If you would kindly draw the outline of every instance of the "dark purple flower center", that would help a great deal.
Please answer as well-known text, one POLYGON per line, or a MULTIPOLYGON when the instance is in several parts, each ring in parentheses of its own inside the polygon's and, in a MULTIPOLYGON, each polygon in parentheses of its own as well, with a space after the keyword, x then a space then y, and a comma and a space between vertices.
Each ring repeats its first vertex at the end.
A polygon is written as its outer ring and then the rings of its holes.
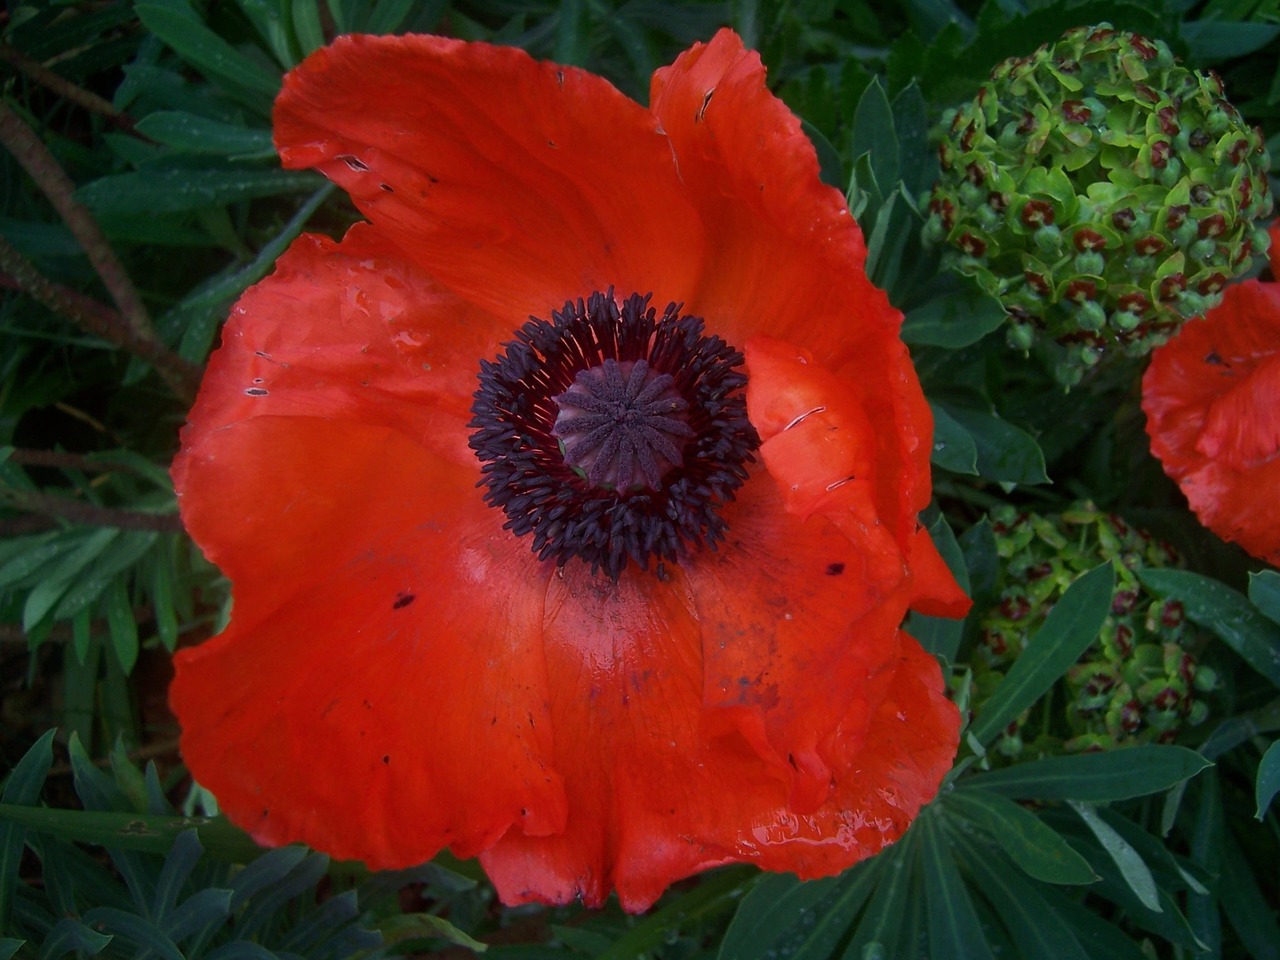
POLYGON ((593 486, 629 491, 645 486, 658 491, 663 476, 683 462, 682 448, 694 432, 687 423, 689 404, 680 394, 671 375, 655 371, 645 359, 620 362, 607 358, 601 365, 578 372, 572 385, 554 399, 560 410, 551 433, 561 442, 565 463, 593 486))
POLYGON ((568 302, 547 321, 531 317, 494 361, 481 361, 480 385, 473 399, 470 445, 482 463, 484 500, 506 512, 505 528, 530 539, 537 557, 563 565, 576 556, 615 580, 630 561, 646 568, 654 557, 661 577, 666 562, 679 563, 699 544, 714 548, 728 528, 718 512, 744 481, 760 441, 746 414, 741 354, 717 337, 704 335, 702 319, 682 314, 673 302, 659 318, 648 297, 633 293, 619 305, 611 291, 568 302))

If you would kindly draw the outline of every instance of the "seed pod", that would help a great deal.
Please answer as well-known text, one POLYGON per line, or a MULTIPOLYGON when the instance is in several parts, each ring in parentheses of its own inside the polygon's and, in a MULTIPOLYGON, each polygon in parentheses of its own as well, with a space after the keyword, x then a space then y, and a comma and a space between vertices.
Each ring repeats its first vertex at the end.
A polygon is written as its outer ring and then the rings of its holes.
POLYGON ((1269 238, 1254 222, 1270 213, 1269 160, 1260 131, 1248 126, 1224 96, 1220 78, 1179 66, 1166 44, 1104 25, 1071 29, 1056 42, 999 64, 973 100, 943 117, 938 146, 942 173, 929 199, 925 241, 946 244, 945 262, 976 278, 984 290, 1002 300, 1010 315, 1009 340, 1020 350, 1047 336, 1063 346, 1059 377, 1069 385, 1105 354, 1142 355, 1169 338, 1185 320, 1215 306, 1226 283, 1249 269, 1254 255, 1265 255, 1269 238))

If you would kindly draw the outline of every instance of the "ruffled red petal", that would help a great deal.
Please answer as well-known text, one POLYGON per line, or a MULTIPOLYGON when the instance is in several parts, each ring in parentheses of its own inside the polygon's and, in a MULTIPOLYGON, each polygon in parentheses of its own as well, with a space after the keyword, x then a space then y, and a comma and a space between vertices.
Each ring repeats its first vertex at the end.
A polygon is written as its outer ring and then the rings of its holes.
MULTIPOLYGON (((733 638, 763 651, 773 643, 779 648, 749 681, 752 691, 773 690, 770 712, 835 713, 835 722, 806 752, 780 757, 723 720, 727 708, 704 703, 704 658, 726 638, 715 603, 752 606, 740 592, 727 598, 704 588, 710 576, 704 564, 676 569, 665 586, 640 577, 624 577, 617 589, 601 590, 597 582, 569 572, 551 586, 545 642, 555 730, 573 730, 572 738, 556 738, 556 769, 563 774, 571 804, 564 834, 534 838, 514 831, 480 857, 505 902, 582 900, 596 906, 615 888, 625 909, 644 910, 676 879, 724 862, 743 861, 808 877, 832 874, 892 843, 935 792, 955 753, 959 720, 956 708, 944 698, 938 664, 892 627, 865 638, 856 633, 842 638, 860 682, 839 688, 835 702, 817 703, 838 687, 815 672, 805 680, 782 661, 807 658, 815 671, 839 660, 829 648, 808 655, 781 602, 796 603, 783 594, 806 574, 812 579, 818 547, 791 559, 768 554, 768 546, 794 546, 807 539, 800 523, 779 513, 776 492, 758 484, 753 490, 765 500, 742 505, 743 518, 762 508, 776 536, 764 543, 745 531, 743 553, 723 551, 726 563, 761 563, 777 592, 768 595, 769 619, 755 626, 755 636, 733 638), (796 785, 821 769, 822 792, 796 807, 796 785), (783 664, 775 680, 767 675, 773 664, 783 664)), ((733 570, 724 576, 761 581, 733 570)))
POLYGON ((1252 554, 1272 563, 1280 563, 1280 499, 1273 494, 1280 486, 1280 284, 1252 281, 1228 287, 1221 304, 1204 318, 1187 323, 1171 341, 1156 351, 1143 381, 1143 404, 1153 451, 1171 477, 1178 482, 1191 507, 1204 524, 1224 539, 1237 542, 1252 554))
POLYGON ((815 151, 794 114, 768 90, 759 54, 746 50, 737 34, 723 29, 707 44, 696 44, 652 77, 651 106, 670 142, 690 201, 695 205, 714 259, 687 300, 687 306, 729 341, 739 344, 760 333, 803 345, 837 374, 853 378, 868 345, 877 354, 879 341, 897 335, 902 317, 865 275, 865 243, 840 191, 821 183, 815 151))
POLYGON ((535 61, 521 50, 426 36, 347 36, 318 51, 288 75, 274 115, 276 142, 286 167, 316 167, 349 192, 362 214, 443 284, 506 319, 505 337, 531 314, 546 318, 566 301, 615 285, 622 295, 653 292, 661 303, 684 299, 704 265, 704 241, 668 144, 650 113, 601 78, 578 69, 535 61))

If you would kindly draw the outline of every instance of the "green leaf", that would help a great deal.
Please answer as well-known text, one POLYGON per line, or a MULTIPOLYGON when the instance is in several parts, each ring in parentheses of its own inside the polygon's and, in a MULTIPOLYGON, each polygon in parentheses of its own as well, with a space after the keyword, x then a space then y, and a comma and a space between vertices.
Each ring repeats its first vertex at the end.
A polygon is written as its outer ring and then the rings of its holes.
POLYGON ((974 443, 977 454, 977 473, 983 478, 1000 483, 1030 485, 1049 483, 1043 452, 1034 438, 1028 433, 992 413, 964 407, 947 405, 947 412, 968 432, 974 443))
POLYGON ((778 960, 826 960, 845 936, 875 888, 880 861, 873 859, 862 863, 842 876, 803 882, 788 874, 764 875, 745 896, 723 938, 717 956, 718 960, 749 960, 770 954, 778 960))
POLYGON ((895 96, 891 104, 897 136, 901 178, 904 192, 908 198, 917 198, 931 187, 938 171, 934 151, 930 150, 928 139, 928 106, 918 84, 913 80, 895 96), (901 161, 905 156, 911 159, 902 169, 901 161), (929 157, 928 162, 921 162, 921 157, 929 157))
POLYGON ((1189 571, 1147 568, 1138 572, 1140 580, 1162 597, 1180 601, 1189 619, 1214 633, 1254 669, 1280 688, 1280 625, 1264 616, 1245 596, 1216 580, 1189 571))
POLYGON ((870 955, 875 957, 877 944, 886 957, 891 957, 899 937, 904 931, 904 920, 919 862, 920 831, 910 830, 897 843, 878 854, 876 859, 881 860, 880 877, 872 897, 844 954, 846 960, 870 955))
POLYGON ((394 32, 400 27, 414 5, 415 0, 378 0, 370 13, 363 28, 365 32, 376 34, 385 34, 394 32))
POLYGON ((14 938, 4 937, 0 939, 0 960, 9 960, 25 945, 27 941, 14 938))
MULTIPOLYGON (((19 806, 24 808, 39 809, 31 806, 39 802, 40 794, 52 764, 52 744, 55 732, 51 729, 41 736, 16 764, 6 779, 0 799, 0 806, 19 806)), ((9 930, 19 879, 18 874, 25 844, 25 830, 22 824, 13 822, 0 823, 0 929, 9 930)))
POLYGON ((1245 955, 1255 960, 1280 960, 1280 929, 1271 906, 1269 894, 1274 891, 1274 879, 1266 877, 1266 889, 1269 893, 1264 893, 1248 862, 1229 831, 1223 833, 1222 871, 1219 883, 1219 902, 1228 920, 1245 947, 1245 955))
POLYGON ((929 931, 930 955, 934 957, 955 957, 967 960, 995 960, 953 857, 937 811, 927 811, 917 822, 917 828, 922 834, 922 859, 929 931))
POLYGON ((1182 22, 1181 27, 1181 37, 1189 48, 1189 62, 1199 65, 1206 65, 1225 60, 1245 57, 1259 50, 1280 35, 1280 26, 1273 23, 1245 22, 1226 22, 1219 20, 1197 20, 1182 22))
POLYGON ((1091 806, 1069 800, 1069 805, 1080 817, 1115 863, 1126 883, 1146 908, 1158 913, 1162 911, 1157 885, 1150 869, 1135 849, 1130 845, 1111 827, 1098 816, 1091 806))
POLYGON ((187 154, 238 157, 269 158, 275 155, 271 131, 265 128, 252 128, 226 123, 184 111, 158 111, 145 116, 136 126, 138 132, 154 140, 187 154))
POLYGON ((211 857, 234 862, 246 862, 262 855, 263 850, 246 834, 222 818, 188 817, 91 810, 74 810, 28 806, 0 802, 0 821, 20 825, 31 830, 52 834, 64 840, 102 845, 111 849, 167 854, 179 833, 193 828, 197 830, 202 844, 211 857))
POLYGON ((83 920, 92 927, 105 931, 143 948, 143 953, 154 953, 164 960, 187 960, 177 945, 150 921, 129 911, 108 907, 96 907, 85 912, 83 920))
POLYGON ((71 917, 63 917, 54 926, 46 937, 42 946, 40 956, 41 960, 59 958, 72 953, 76 954, 85 953, 93 957, 101 952, 112 940, 112 936, 99 933, 91 929, 78 920, 71 917))
POLYGON ((130 674, 136 662, 139 650, 139 640, 137 623, 134 617, 127 588, 123 580, 117 579, 106 588, 104 600, 104 609, 113 650, 122 671, 126 676, 130 674))
POLYGON ((408 940, 426 938, 439 938, 477 953, 483 953, 488 949, 488 945, 474 939, 458 927, 444 918, 425 913, 412 913, 395 915, 379 922, 378 928, 387 944, 394 944, 408 940))
POLYGON ((23 607, 23 629, 28 632, 51 611, 61 598, 72 586, 72 579, 82 575, 85 568, 97 558, 123 532, 114 528, 99 528, 78 535, 76 549, 60 557, 58 563, 43 574, 43 578, 28 595, 23 607))
POLYGON ((1021 956, 1059 960, 1090 960, 1070 928, 1038 895, 1037 885, 1022 878, 996 850, 985 849, 960 830, 948 829, 955 849, 960 855, 961 868, 972 877, 975 889, 987 900, 1019 948, 1021 956))
POLYGON ((634 926, 613 943, 612 948, 598 956, 595 960, 630 960, 655 950, 675 931, 692 922, 726 913, 733 908, 741 897, 743 889, 752 882, 754 874, 752 870, 728 868, 705 876, 698 886, 637 921, 634 926))
POLYGON ((899 150, 893 113, 884 89, 878 78, 874 78, 863 92, 855 111, 852 132, 851 156, 855 158, 866 156, 875 182, 882 196, 887 196, 899 179, 899 150))
POLYGON ((1003 325, 1008 314, 997 299, 983 292, 974 281, 949 272, 940 275, 927 285, 916 304, 906 309, 901 334, 903 340, 911 346, 934 346, 956 349, 976 342, 1003 325))
POLYGON ((1026 808, 1002 796, 982 790, 954 790, 941 801, 945 811, 970 821, 991 835, 1020 869, 1035 879, 1048 883, 1075 885, 1093 883, 1097 878, 1087 861, 1059 834, 1026 808))
POLYGON ((1036 702, 1084 653, 1095 640, 1111 606, 1115 583, 1115 572, 1110 562, 1105 562, 1077 579, 1067 590, 1049 613, 1040 629, 1031 637, 1025 650, 1012 665, 969 728, 970 735, 986 745, 1016 717, 1036 702))
POLYGON ((281 76, 242 54, 202 23, 195 13, 184 0, 166 0, 162 2, 139 2, 134 9, 146 28, 178 53, 182 58, 211 79, 224 81, 235 87, 246 89, 261 95, 269 103, 281 87, 281 76))
POLYGON ((169 169, 108 175, 85 185, 77 191, 76 197, 100 216, 137 216, 142 213, 150 214, 184 212, 250 199, 316 189, 317 175, 308 171, 293 172, 272 168, 220 169, 169 169))
POLYGON ((1264 754, 1259 766, 1256 780, 1255 795, 1257 807, 1255 815, 1256 819, 1262 820, 1275 796, 1280 790, 1280 739, 1272 743, 1264 754))
POLYGON ((930 402, 934 423, 933 445, 931 457, 932 464, 956 473, 974 475, 978 474, 977 463, 977 449, 973 439, 967 430, 940 405, 930 402))
POLYGON ((83 610, 100 596, 103 592, 121 573, 134 565, 155 543, 160 534, 153 531, 122 531, 95 560, 92 568, 78 576, 76 581, 60 600, 54 612, 55 619, 66 619, 83 610))
POLYGON ((1160 792, 1192 777, 1212 764, 1195 751, 1174 745, 1141 745, 1116 751, 1050 757, 976 775, 961 781, 963 788, 981 788, 1017 799, 1056 800, 1074 800, 1098 803, 1128 799, 1160 792))
POLYGON ((1248 595, 1250 600, 1270 621, 1280 624, 1280 573, 1270 570, 1249 573, 1248 595))

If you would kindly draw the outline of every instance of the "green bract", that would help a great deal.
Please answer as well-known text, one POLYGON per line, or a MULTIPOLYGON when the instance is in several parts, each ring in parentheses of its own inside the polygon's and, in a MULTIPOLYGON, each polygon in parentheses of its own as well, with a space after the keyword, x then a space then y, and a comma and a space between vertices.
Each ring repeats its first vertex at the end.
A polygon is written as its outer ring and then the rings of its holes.
POLYGON ((1131 355, 1141 355, 1168 339, 1183 321, 1216 305, 1227 282, 1250 268, 1252 255, 1267 252, 1267 234, 1253 222, 1272 210, 1266 175, 1270 162, 1261 137, 1224 98, 1220 78, 1180 67, 1165 43, 1103 25, 1071 29, 1055 43, 1001 63, 971 102, 945 116, 939 150, 942 174, 931 195, 925 237, 930 242, 946 241, 948 261, 1003 301, 1010 314, 1009 340, 1026 350, 1044 333, 1066 346, 1058 376, 1069 384, 1115 344, 1131 355))
POLYGON ((1216 686, 1215 672, 1200 665, 1196 654, 1206 638, 1186 619, 1181 603, 1160 598, 1139 581, 1138 570, 1181 565, 1171 547, 1114 516, 1083 502, 1055 517, 1026 513, 1005 505, 990 515, 1002 571, 1001 593, 996 604, 982 615, 973 663, 975 711, 992 693, 1070 585, 1100 562, 1111 562, 1117 577, 1110 610, 1094 643, 1044 700, 1008 726, 995 743, 996 753, 1012 759, 1110 748, 1141 743, 1169 743, 1185 725, 1202 723, 1209 713, 1202 695, 1216 686))

